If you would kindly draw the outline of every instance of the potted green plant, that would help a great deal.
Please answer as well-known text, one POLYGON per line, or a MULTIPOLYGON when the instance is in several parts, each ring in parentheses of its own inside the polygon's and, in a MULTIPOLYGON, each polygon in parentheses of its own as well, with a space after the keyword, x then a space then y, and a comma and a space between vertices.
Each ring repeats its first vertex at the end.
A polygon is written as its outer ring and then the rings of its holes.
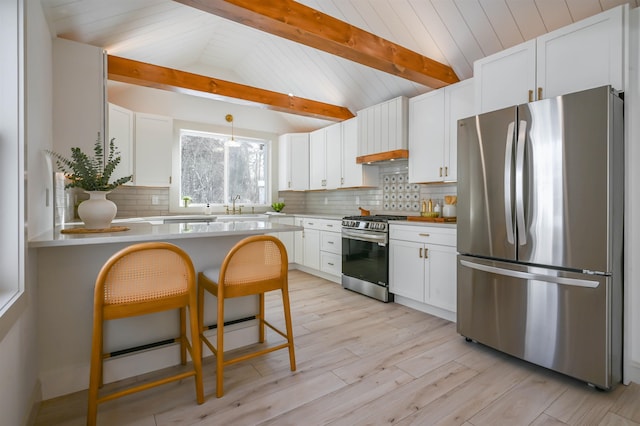
POLYGON ((99 135, 93 148, 94 156, 87 155, 78 147, 71 148, 71 159, 53 151, 47 151, 55 160, 58 168, 64 173, 69 182, 65 185, 65 188, 79 187, 89 194, 89 200, 83 201, 78 207, 78 214, 88 229, 98 229, 109 228, 112 221, 116 214, 117 210, 116 204, 106 198, 106 195, 114 189, 132 180, 132 175, 122 177, 110 182, 113 173, 121 160, 113 139, 110 139, 108 155, 105 159, 103 145, 99 135))

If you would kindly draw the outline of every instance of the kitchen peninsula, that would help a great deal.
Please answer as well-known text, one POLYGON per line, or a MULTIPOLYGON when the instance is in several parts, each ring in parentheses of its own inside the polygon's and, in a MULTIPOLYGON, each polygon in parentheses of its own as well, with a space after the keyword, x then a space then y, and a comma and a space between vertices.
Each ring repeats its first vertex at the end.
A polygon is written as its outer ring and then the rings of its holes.
MULTIPOLYGON (((245 236, 300 231, 302 227, 271 223, 267 220, 226 220, 206 223, 193 223, 185 222, 156 224, 149 221, 126 221, 115 224, 125 226, 130 229, 120 232, 81 234, 62 234, 59 227, 29 241, 29 255, 37 259, 38 305, 39 373, 44 400, 87 388, 91 341, 94 285, 99 270, 111 255, 131 244, 149 241, 166 241, 178 245, 189 254, 197 271, 221 262, 231 247, 245 236)), ((105 350, 115 355, 105 362, 105 383, 179 364, 179 349, 171 340, 178 335, 177 311, 107 322, 105 330, 105 350), (150 349, 137 352, 129 350, 144 345, 151 345, 150 349)), ((228 300, 225 322, 233 322, 224 329, 228 334, 225 340, 226 350, 257 342, 257 325, 253 317, 257 311, 257 296, 228 300)), ((214 325, 216 316, 215 298, 209 296, 205 303, 205 325, 214 325)), ((213 328, 207 334, 216 332, 213 328)))

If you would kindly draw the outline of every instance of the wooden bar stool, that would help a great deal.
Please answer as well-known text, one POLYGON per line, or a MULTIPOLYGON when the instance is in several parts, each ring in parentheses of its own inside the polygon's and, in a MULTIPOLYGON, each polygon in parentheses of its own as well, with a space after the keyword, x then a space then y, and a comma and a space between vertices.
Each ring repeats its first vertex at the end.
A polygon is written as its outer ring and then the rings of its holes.
POLYGON ((151 242, 132 245, 121 250, 112 256, 102 268, 96 280, 94 299, 93 339, 92 343, 87 425, 96 425, 98 404, 160 385, 194 376, 195 378, 197 402, 202 405, 204 398, 202 372, 202 348, 198 330, 197 311, 197 298, 194 266, 188 254, 175 245, 161 242, 151 242), (99 396, 99 388, 103 383, 103 321, 148 314, 175 309, 179 309, 180 325, 180 335, 177 339, 180 343, 181 362, 184 366, 187 360, 186 353, 189 350, 193 366, 191 370, 108 394, 99 396), (188 306, 189 314, 191 345, 186 335, 186 310, 188 306))
POLYGON ((245 238, 239 242, 229 251, 220 267, 208 269, 198 274, 198 315, 201 340, 206 344, 216 357, 216 397, 223 397, 223 375, 225 366, 266 354, 281 349, 288 348, 291 372, 296 370, 293 336, 288 289, 288 260, 286 250, 282 242, 273 236, 260 235, 245 238), (285 343, 264 348, 248 354, 229 359, 224 359, 224 299, 252 295, 259 295, 259 312, 256 318, 259 322, 259 343, 265 343, 265 325, 286 339, 285 343), (286 332, 281 331, 265 320, 264 293, 280 289, 282 296, 286 332), (204 335, 203 315, 204 311, 204 293, 205 289, 217 297, 217 344, 215 348, 204 335))

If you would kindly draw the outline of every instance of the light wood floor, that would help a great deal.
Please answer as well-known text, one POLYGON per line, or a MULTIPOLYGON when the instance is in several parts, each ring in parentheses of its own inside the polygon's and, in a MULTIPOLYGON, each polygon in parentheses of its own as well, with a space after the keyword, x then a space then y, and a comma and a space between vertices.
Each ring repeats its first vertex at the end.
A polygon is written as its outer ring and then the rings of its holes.
MULTIPOLYGON (((103 404, 99 408, 98 421, 100 425, 369 425, 393 424, 404 425, 640 425, 640 385, 620 385, 610 392, 600 392, 572 379, 509 357, 474 343, 468 343, 456 333, 454 324, 396 304, 385 304, 343 289, 338 285, 298 271, 291 271, 290 283, 298 371, 289 371, 287 351, 279 351, 258 359, 234 365, 225 371, 225 397, 215 398, 215 374, 212 357, 205 360, 205 404, 196 405, 193 379, 171 384, 103 404)), ((36 425, 81 425, 85 423, 86 391, 42 403, 36 425)), ((278 293, 267 299, 273 313, 279 303, 278 293)), ((276 314, 267 316, 274 324, 282 322, 276 314)))

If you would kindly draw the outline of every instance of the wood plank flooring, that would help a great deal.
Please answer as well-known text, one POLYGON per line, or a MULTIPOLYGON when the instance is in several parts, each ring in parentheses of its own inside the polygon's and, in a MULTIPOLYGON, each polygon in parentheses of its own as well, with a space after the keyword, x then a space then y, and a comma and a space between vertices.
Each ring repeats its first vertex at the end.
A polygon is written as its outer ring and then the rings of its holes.
MULTIPOLYGON (((472 426, 489 425, 640 425, 640 384, 618 385, 612 392, 599 392, 578 381, 507 356, 477 344, 467 342, 455 332, 455 324, 393 303, 385 304, 343 289, 337 284, 297 271, 290 271, 290 286, 297 364, 297 372, 289 371, 287 351, 279 351, 263 357, 231 366, 225 372, 225 397, 215 398, 215 377, 213 357, 205 359, 205 404, 196 405, 193 379, 171 384, 102 404, 99 408, 98 425, 158 426, 163 425, 431 425, 435 424, 472 426)), ((37 425, 84 425, 86 420, 86 391, 43 402, 36 421, 37 425)), ((268 320, 282 326, 279 293, 273 293, 267 297, 268 320)), ((281 337, 270 333, 269 342, 277 341, 281 337)), ((148 380, 152 375, 130 380, 148 380)))

